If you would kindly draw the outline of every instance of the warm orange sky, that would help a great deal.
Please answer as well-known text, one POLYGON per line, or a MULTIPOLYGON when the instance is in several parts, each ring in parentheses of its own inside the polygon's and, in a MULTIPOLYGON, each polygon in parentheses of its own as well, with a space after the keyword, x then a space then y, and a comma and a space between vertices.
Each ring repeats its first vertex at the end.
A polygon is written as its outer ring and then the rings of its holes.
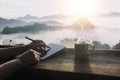
POLYGON ((116 11, 118 12, 119 11, 120 13, 120 0, 0 0, 0 16, 3 17, 14 18, 28 14, 35 16, 44 16, 54 14, 76 14, 84 16, 89 15, 96 13, 100 13, 116 11))

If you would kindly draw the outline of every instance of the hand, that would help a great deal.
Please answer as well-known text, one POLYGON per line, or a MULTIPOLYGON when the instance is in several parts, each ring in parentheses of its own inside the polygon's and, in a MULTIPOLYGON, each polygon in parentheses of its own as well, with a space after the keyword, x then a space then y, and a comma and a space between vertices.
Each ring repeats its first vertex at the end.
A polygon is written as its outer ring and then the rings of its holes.
POLYGON ((22 65, 22 66, 26 66, 32 64, 34 64, 40 61, 40 53, 37 52, 31 49, 28 50, 23 53, 24 54, 19 55, 18 59, 21 61, 22 65))
POLYGON ((31 43, 27 45, 28 49, 32 49, 38 52, 42 52, 40 53, 44 54, 46 53, 45 47, 46 47, 45 43, 41 40, 36 40, 31 43))

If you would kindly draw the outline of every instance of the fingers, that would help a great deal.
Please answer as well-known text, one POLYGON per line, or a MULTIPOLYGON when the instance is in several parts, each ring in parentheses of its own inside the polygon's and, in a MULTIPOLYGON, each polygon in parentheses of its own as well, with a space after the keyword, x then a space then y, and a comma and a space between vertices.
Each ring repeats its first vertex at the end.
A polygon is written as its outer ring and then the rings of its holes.
POLYGON ((38 62, 40 61, 40 56, 36 55, 35 56, 35 61, 38 62))
POLYGON ((35 60, 36 62, 40 61, 40 54, 42 54, 37 52, 37 51, 30 49, 30 51, 34 54, 35 60))
POLYGON ((35 64, 39 62, 40 60, 40 53, 38 53, 38 52, 31 49, 30 49, 26 51, 18 57, 16 57, 20 60, 21 60, 23 66, 25 66, 35 64))
POLYGON ((29 50, 31 51, 35 54, 39 56, 40 56, 41 53, 39 53, 36 51, 32 49, 29 50))
POLYGON ((28 48, 31 49, 35 50, 40 52, 43 48, 44 46, 42 44, 36 43, 32 43, 28 45, 28 48))

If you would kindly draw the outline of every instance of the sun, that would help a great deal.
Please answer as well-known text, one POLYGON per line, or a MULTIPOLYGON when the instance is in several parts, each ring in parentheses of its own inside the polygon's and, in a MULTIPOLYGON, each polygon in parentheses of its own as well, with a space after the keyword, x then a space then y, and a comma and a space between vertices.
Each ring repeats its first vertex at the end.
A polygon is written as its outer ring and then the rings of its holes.
POLYGON ((81 16, 86 17, 93 15, 96 11, 95 11, 97 6, 95 4, 95 0, 70 0, 69 5, 70 11, 73 15, 74 14, 81 16))

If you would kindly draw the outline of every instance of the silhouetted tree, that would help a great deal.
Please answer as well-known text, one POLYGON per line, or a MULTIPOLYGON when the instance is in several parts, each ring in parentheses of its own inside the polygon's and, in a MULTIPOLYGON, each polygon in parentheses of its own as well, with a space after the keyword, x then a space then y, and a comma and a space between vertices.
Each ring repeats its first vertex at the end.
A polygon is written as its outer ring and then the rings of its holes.
POLYGON ((118 43, 111 48, 113 49, 120 49, 120 41, 119 39, 119 43, 118 43))

